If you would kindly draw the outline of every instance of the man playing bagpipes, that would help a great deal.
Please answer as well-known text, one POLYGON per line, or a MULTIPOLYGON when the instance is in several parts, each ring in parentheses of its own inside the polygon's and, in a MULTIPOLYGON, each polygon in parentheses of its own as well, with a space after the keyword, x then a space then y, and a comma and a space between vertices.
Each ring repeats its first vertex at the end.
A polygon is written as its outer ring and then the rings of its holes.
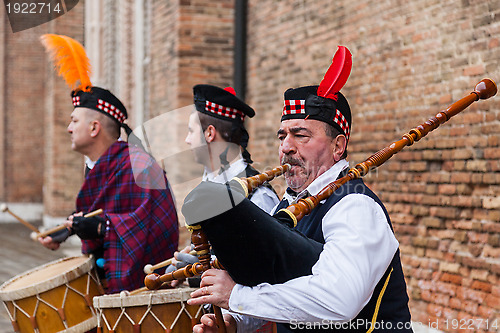
MULTIPOLYGON (((377 196, 359 179, 346 183, 299 221, 294 231, 280 223, 280 210, 295 202, 300 198, 316 194, 332 181, 346 174, 348 170, 347 147, 351 130, 351 112, 347 101, 340 91, 347 79, 351 68, 350 52, 341 46, 331 66, 320 85, 287 90, 284 95, 284 106, 278 133, 280 162, 292 165, 285 175, 288 187, 274 218, 257 209, 235 185, 200 184, 186 199, 182 210, 188 224, 192 226, 200 225, 210 242, 217 257, 226 270, 209 269, 202 274, 201 288, 193 293, 189 305, 210 303, 229 310, 223 317, 229 332, 252 332, 265 321, 278 322, 278 332, 313 330, 360 332, 412 332, 407 292, 402 270, 398 246, 387 211, 377 196)), ((205 315, 193 332, 216 332, 214 315, 205 315)))
POLYGON ((178 220, 173 200, 165 174, 152 157, 140 148, 119 139, 121 128, 125 129, 131 140, 131 130, 124 122, 127 117, 127 111, 121 101, 108 90, 91 85, 89 77, 89 66, 85 51, 79 43, 67 36, 53 35, 44 35, 43 42, 54 58, 59 69, 70 86, 74 89, 71 94, 74 108, 67 130, 71 136, 71 148, 87 157, 87 171, 84 182, 76 199, 76 214, 71 215, 67 220, 68 229, 59 234, 46 237, 39 241, 45 246, 55 250, 71 233, 76 233, 82 240, 82 252, 92 254, 101 261, 107 287, 105 291, 110 294, 125 290, 133 290, 142 286, 144 277, 143 268, 145 264, 160 261, 167 257, 171 257, 178 246, 178 220), (102 216, 84 218, 81 213, 102 209, 102 216))

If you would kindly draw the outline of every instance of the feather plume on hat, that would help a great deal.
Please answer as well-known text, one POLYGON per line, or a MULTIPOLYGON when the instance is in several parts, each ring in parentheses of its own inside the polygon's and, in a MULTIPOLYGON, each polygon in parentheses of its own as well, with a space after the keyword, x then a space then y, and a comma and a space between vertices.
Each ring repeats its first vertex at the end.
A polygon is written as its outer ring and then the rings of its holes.
MULTIPOLYGON (((93 86, 90 80, 91 66, 84 47, 77 41, 65 35, 49 34, 43 34, 40 39, 50 57, 58 71, 58 75, 61 76, 72 90, 71 95, 74 107, 85 107, 102 113, 114 120, 126 131, 129 143, 144 149, 140 139, 132 133, 132 129, 124 122, 128 117, 126 109, 122 102, 113 94, 108 90, 99 87, 93 86)), ((136 169, 133 174, 141 174, 140 170, 136 169)))
POLYGON ((86 54, 84 47, 77 41, 67 36, 52 34, 45 34, 41 36, 41 41, 58 71, 58 75, 64 78, 64 79, 70 88, 75 91, 79 90, 89 92, 92 85, 90 79, 91 69, 90 62, 86 54))
POLYGON ((349 50, 344 46, 339 46, 332 60, 332 63, 325 74, 323 79, 320 84, 318 88, 317 95, 326 98, 337 100, 337 94, 345 84, 350 74, 352 67, 352 56, 349 50))

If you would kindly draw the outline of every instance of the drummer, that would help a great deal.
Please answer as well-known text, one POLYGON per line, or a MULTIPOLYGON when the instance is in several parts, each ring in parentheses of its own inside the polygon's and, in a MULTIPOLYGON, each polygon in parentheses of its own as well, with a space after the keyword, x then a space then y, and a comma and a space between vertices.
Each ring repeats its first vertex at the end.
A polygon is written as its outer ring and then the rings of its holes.
MULTIPOLYGON (((196 162, 204 165, 203 181, 209 181, 219 183, 225 183, 235 177, 242 178, 256 175, 261 173, 253 167, 251 156, 247 149, 249 135, 244 126, 244 121, 247 116, 251 118, 255 115, 255 110, 238 98, 233 88, 229 87, 223 89, 212 85, 200 84, 193 87, 194 102, 195 108, 189 117, 188 132, 185 142, 191 146, 196 162)), ((279 198, 269 182, 249 194, 249 199, 268 214, 279 202, 279 198)), ((180 257, 187 263, 191 263, 187 254, 180 257)), ((173 265, 182 266, 180 262, 174 261, 173 265)), ((189 252, 190 246, 182 250, 182 252, 189 252)), ((179 256, 176 252, 175 258, 179 261, 179 256)), ((171 285, 176 285, 175 280, 171 285)), ((195 257, 191 259, 197 261, 195 257)))
POLYGON ((178 246, 178 224, 177 213, 165 174, 152 157, 141 149, 120 139, 122 127, 130 134, 130 129, 124 122, 127 117, 127 110, 120 100, 108 90, 93 85, 89 91, 76 90, 71 93, 74 108, 67 130, 71 137, 71 149, 85 156, 86 164, 86 176, 76 200, 76 213, 69 216, 67 222, 68 229, 61 234, 49 236, 39 240, 45 247, 55 250, 71 233, 81 237, 83 254, 93 254, 96 258, 100 272, 105 278, 107 293, 115 293, 124 290, 133 290, 143 286, 144 275, 143 268, 147 263, 162 261, 166 257, 171 257, 178 246), (82 215, 100 208, 105 212, 100 216, 86 218, 82 215))
MULTIPOLYGON (((381 328, 373 332, 412 332, 406 287, 399 257, 398 242, 394 236, 388 214, 378 197, 361 182, 358 186, 346 186, 342 187, 300 221, 296 228, 310 238, 324 244, 319 259, 312 268, 312 274, 293 279, 282 284, 262 283, 253 287, 236 284, 225 270, 210 269, 202 275, 201 288, 192 293, 191 305, 210 303, 230 310, 239 315, 226 314, 225 319, 228 332, 251 332, 260 326, 262 320, 278 322, 278 332, 301 331, 305 329, 334 331, 365 332, 370 330, 373 320, 381 328)), ((318 86, 308 86, 287 90, 284 95, 284 106, 277 136, 280 143, 279 156, 282 164, 289 163, 292 167, 285 175, 288 188, 277 209, 285 208, 303 196, 315 195, 331 181, 345 174, 349 168, 346 158, 351 125, 351 112, 347 100, 339 91, 328 97, 318 96, 318 86)), ((204 315, 200 324, 194 327, 194 332, 215 332, 214 315, 204 315)), ((245 235, 248 243, 250 235, 245 235)), ((258 258, 266 261, 271 258, 258 258)))

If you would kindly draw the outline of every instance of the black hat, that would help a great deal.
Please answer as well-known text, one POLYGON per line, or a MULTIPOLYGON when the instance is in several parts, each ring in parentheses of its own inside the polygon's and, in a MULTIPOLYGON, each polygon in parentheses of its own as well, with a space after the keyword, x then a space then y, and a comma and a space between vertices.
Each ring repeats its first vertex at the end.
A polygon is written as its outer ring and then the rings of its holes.
POLYGON ((351 113, 349 105, 344 96, 339 92, 329 96, 328 98, 317 95, 318 86, 306 86, 294 89, 288 89, 284 95, 284 104, 281 121, 291 119, 312 119, 322 121, 331 125, 345 135, 348 141, 349 137, 351 124, 351 113))
POLYGON ((324 76, 319 86, 307 86, 294 89, 288 89, 284 95, 284 104, 281 121, 289 119, 313 119, 325 122, 331 125, 345 135, 348 141, 351 128, 351 113, 349 105, 345 97, 340 93, 340 89, 344 86, 350 74, 352 66, 352 56, 349 50, 344 46, 339 46, 333 58, 330 66, 324 76))
POLYGON ((102 113, 108 116, 122 125, 125 120, 128 118, 126 109, 119 99, 108 90, 95 86, 91 86, 89 92, 81 90, 74 90, 71 94, 74 107, 83 107, 92 109, 102 113))
POLYGON ((214 117, 226 120, 242 122, 244 121, 245 116, 253 117, 256 114, 254 110, 236 96, 233 88, 229 87, 223 89, 215 86, 203 84, 200 84, 193 87, 194 103, 197 111, 210 115, 214 117))
POLYGON ((128 117, 126 108, 118 98, 108 90, 95 86, 89 86, 89 91, 77 90, 73 90, 71 93, 73 106, 76 108, 79 107, 85 107, 100 112, 109 117, 118 123, 118 125, 124 129, 128 137, 128 143, 137 146, 144 150, 144 147, 140 139, 135 135, 130 127, 124 122, 128 117))

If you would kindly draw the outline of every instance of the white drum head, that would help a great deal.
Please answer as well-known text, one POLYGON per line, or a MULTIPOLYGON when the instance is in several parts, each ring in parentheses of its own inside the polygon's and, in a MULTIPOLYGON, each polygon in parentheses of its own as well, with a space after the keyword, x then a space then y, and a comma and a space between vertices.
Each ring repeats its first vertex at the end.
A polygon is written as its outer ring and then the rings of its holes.
POLYGON ((84 255, 83 256, 63 258, 35 268, 14 277, 0 286, 0 300, 5 301, 15 300, 36 295, 69 282, 91 271, 93 267, 93 261, 92 257, 84 255))
POLYGON ((197 289, 183 286, 172 289, 165 289, 146 291, 134 295, 116 294, 97 296, 93 298, 93 304, 96 309, 111 308, 117 308, 139 306, 148 305, 163 304, 185 302, 190 298, 190 294, 197 289))

